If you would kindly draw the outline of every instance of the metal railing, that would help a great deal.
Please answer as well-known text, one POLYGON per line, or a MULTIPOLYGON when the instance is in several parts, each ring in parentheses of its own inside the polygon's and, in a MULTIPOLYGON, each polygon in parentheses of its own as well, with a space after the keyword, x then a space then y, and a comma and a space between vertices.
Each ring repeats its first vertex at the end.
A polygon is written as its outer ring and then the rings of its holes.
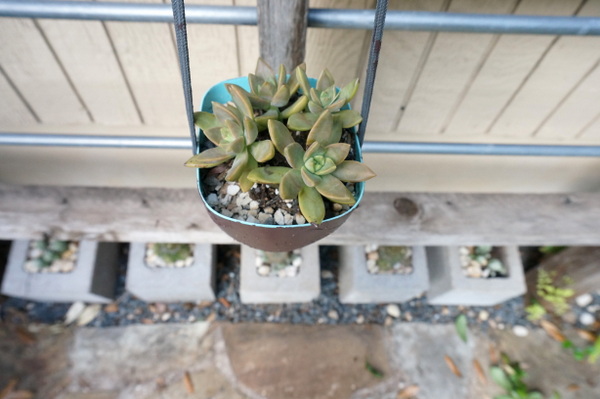
MULTIPOLYGON (((600 18, 590 17, 562 17, 468 14, 404 11, 387 11, 385 30, 401 30, 517 34, 574 35, 600 35, 600 18)), ((95 2, 20 0, 0 0, 0 17, 40 18, 144 22, 172 22, 173 18, 170 4, 117 3, 95 2)), ((381 153, 447 154, 600 157, 600 146, 446 143, 412 142, 375 142, 365 141, 363 148, 364 152, 381 153)), ((42 134, 0 133, 0 145, 42 146, 98 147, 189 149, 191 145, 189 138, 42 134)), ((333 9, 311 9, 308 13, 308 27, 320 28, 372 29, 375 15, 375 10, 333 9)), ((188 5, 186 9, 187 23, 214 24, 257 25, 256 7, 231 7, 188 5)))

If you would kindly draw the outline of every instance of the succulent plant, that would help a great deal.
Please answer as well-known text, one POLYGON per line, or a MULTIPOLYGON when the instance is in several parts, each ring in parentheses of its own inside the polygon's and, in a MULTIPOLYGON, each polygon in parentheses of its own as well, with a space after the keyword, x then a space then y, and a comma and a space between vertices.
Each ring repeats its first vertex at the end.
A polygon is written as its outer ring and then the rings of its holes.
MULTIPOLYGON (((213 145, 188 160, 186 166, 202 168, 211 168, 231 161, 225 180, 238 183, 243 191, 249 191, 255 183, 278 185, 280 199, 292 200, 297 198, 301 213, 307 221, 319 225, 325 218, 325 198, 336 203, 354 205, 357 200, 344 182, 357 183, 371 178, 375 175, 366 165, 348 158, 352 145, 341 142, 344 130, 357 125, 362 119, 358 112, 344 109, 357 92, 358 78, 339 91, 330 72, 326 70, 321 74, 314 89, 310 87, 304 64, 299 66, 288 76, 285 67, 280 66, 277 74, 263 61, 259 59, 255 73, 248 76, 249 91, 235 84, 225 84, 232 101, 225 104, 212 103, 212 112, 195 112, 195 123, 213 145)), ((353 133, 349 132, 351 142, 353 133)))
POLYGON ((36 240, 35 247, 41 251, 40 256, 34 260, 39 269, 50 267, 55 260, 61 259, 63 255, 69 248, 69 244, 67 241, 57 240, 45 239, 37 241, 36 240))
POLYGON ((304 69, 298 68, 295 70, 297 80, 302 90, 309 98, 307 105, 308 112, 296 113, 290 116, 287 124, 290 129, 300 131, 309 131, 324 110, 329 110, 333 115, 335 124, 334 128, 338 130, 342 128, 350 128, 359 124, 362 120, 360 113, 352 110, 342 110, 352 99, 356 94, 358 87, 358 78, 351 82, 339 91, 335 85, 335 81, 330 72, 326 69, 322 72, 318 80, 315 88, 310 87, 309 81, 304 69))
POLYGON ((291 167, 275 166, 258 167, 249 173, 248 179, 257 183, 270 184, 278 184, 280 197, 285 200, 290 200, 298 198, 299 207, 306 220, 312 223, 320 224, 325 216, 325 207, 322 196, 333 202, 349 205, 354 205, 356 201, 353 195, 343 182, 359 182, 372 178, 375 174, 365 165, 359 162, 346 159, 350 150, 350 144, 339 143, 339 137, 333 127, 333 118, 328 110, 324 110, 316 122, 307 137, 307 150, 294 140, 290 132, 283 123, 273 120, 269 121, 268 127, 271 138, 278 151, 284 155, 286 160, 291 167))
POLYGON ((154 253, 160 258, 168 264, 174 264, 180 260, 185 260, 192 255, 192 250, 190 244, 171 243, 156 243, 153 247, 154 253))
POLYGON ((232 106, 213 103, 213 110, 215 114, 204 112, 195 113, 195 124, 201 128, 206 136, 215 146, 204 151, 192 157, 186 162, 186 166, 203 168, 214 167, 232 159, 234 159, 230 168, 225 177, 226 181, 238 181, 242 190, 247 191, 252 187, 253 183, 247 179, 248 173, 257 167, 259 162, 265 162, 271 159, 275 154, 274 146, 271 141, 267 140, 256 141, 258 134, 258 129, 255 123, 246 113, 242 116, 238 110, 232 106))

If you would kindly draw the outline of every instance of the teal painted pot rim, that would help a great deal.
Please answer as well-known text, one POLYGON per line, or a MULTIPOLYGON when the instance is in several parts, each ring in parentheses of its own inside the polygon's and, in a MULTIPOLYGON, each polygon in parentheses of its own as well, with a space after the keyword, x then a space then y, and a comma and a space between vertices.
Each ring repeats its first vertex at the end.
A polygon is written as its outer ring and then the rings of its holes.
MULTIPOLYGON (((326 223, 348 217, 359 205, 364 195, 365 182, 354 183, 356 203, 346 211, 336 216, 324 219, 321 225, 314 225, 310 223, 291 225, 272 225, 248 222, 225 216, 215 210, 207 203, 202 185, 202 177, 203 169, 197 168, 196 173, 197 186, 201 198, 205 206, 210 213, 219 218, 232 222, 244 225, 269 229, 306 229, 307 227, 318 228, 326 223)), ((237 84, 249 92, 250 89, 247 77, 239 77, 226 80, 214 85, 204 94, 201 105, 201 111, 212 112, 212 102, 225 103, 232 100, 229 94, 225 87, 226 84, 237 84)), ((354 142, 354 148, 356 160, 362 162, 362 153, 357 136, 354 142)), ((195 152, 199 152, 202 145, 206 138, 201 132, 201 128, 196 130, 198 147, 195 152)), ((309 78, 309 82, 314 88, 317 80, 313 78, 309 78)), ((356 128, 352 128, 353 132, 356 137, 356 128)), ((350 108, 347 104, 343 109, 348 109, 350 108)))

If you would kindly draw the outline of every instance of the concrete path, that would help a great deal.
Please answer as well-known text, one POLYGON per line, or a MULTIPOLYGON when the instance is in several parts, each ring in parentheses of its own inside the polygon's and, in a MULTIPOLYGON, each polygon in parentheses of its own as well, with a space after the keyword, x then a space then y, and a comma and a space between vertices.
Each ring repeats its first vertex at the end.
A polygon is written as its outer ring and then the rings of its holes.
POLYGON ((499 349, 528 367, 529 385, 541 389, 549 397, 553 390, 560 392, 563 399, 578 398, 587 399, 600 397, 600 367, 576 361, 542 331, 531 331, 527 337, 516 337, 510 332, 495 331, 490 335, 470 330, 467 344, 458 338, 452 325, 434 325, 414 323, 402 323, 389 327, 369 325, 341 326, 299 326, 295 325, 195 323, 186 325, 166 324, 97 329, 30 326, 28 330, 9 325, 0 325, 0 390, 14 378, 19 379, 18 388, 35 392, 35 397, 42 399, 163 399, 197 398, 202 399, 371 399, 396 399, 406 386, 418 385, 418 399, 489 399, 501 392, 491 381, 483 382, 476 372, 473 361, 477 359, 486 375, 490 364, 490 347, 499 349), (443 356, 449 356, 463 375, 459 379, 447 366, 443 356))

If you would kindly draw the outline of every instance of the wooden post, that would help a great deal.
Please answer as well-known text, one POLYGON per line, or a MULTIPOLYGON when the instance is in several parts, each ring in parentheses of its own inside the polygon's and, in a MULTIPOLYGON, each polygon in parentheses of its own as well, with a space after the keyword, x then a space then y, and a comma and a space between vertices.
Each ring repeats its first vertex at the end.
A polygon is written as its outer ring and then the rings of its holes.
POLYGON ((284 64, 288 72, 304 61, 305 53, 308 6, 308 0, 258 0, 258 19, 260 50, 260 56, 276 70, 280 64, 284 64))

